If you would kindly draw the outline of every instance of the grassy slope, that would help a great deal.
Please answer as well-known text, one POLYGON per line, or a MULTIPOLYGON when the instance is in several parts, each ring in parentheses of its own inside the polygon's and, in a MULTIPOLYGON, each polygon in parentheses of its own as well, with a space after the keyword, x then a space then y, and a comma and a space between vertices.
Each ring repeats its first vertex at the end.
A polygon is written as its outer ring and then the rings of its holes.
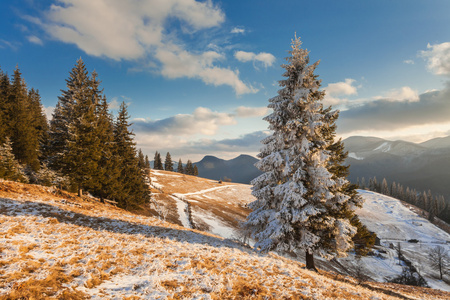
POLYGON ((79 299, 90 297, 97 299, 111 298, 126 299, 251 299, 263 298, 270 299, 323 299, 330 298, 353 299, 448 299, 450 294, 430 289, 421 289, 380 284, 364 287, 358 286, 352 278, 343 278, 324 272, 320 275, 305 270, 303 264, 272 254, 262 255, 214 235, 164 222, 151 217, 138 216, 111 206, 98 203, 95 199, 79 198, 71 194, 57 193, 48 188, 5 181, 0 181, 0 299, 38 299, 47 298, 79 299))

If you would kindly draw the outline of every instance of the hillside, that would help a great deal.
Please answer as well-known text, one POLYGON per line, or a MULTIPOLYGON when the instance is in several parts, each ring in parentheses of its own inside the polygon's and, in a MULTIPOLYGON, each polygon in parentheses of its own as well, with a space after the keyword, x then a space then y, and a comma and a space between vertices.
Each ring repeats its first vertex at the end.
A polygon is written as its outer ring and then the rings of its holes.
MULTIPOLYGON (((429 250, 439 244, 449 249, 450 235, 438 228, 427 220, 413 212, 396 199, 368 191, 358 191, 365 200, 363 207, 357 210, 357 214, 370 231, 375 232, 381 240, 381 245, 376 247, 372 256, 363 257, 356 266, 356 257, 351 253, 348 258, 335 260, 330 262, 318 259, 317 264, 323 269, 349 275, 355 277, 357 269, 370 279, 381 282, 399 275, 402 271, 403 265, 399 265, 396 252, 391 245, 396 246, 399 242, 405 250, 405 257, 413 262, 414 266, 420 267, 420 272, 432 287, 450 291, 450 282, 443 282, 436 279, 438 274, 430 265, 428 258, 429 250), (419 243, 407 243, 412 239, 417 239, 419 243)), ((160 189, 154 191, 154 198, 162 205, 166 205, 170 211, 170 220, 178 224, 182 224, 217 234, 225 238, 242 240, 239 230, 239 221, 244 221, 249 211, 245 206, 254 199, 249 185, 230 183, 220 184, 216 181, 169 172, 151 170, 152 184, 160 189), (184 209, 188 203, 190 207, 191 224, 187 221, 189 217, 184 209), (175 208, 178 202, 178 209, 175 208)))
POLYGON ((402 141, 390 141, 378 138, 368 137, 351 137, 344 140, 345 149, 350 153, 346 163, 350 164, 350 174, 349 178, 354 182, 364 176, 367 184, 369 178, 377 177, 380 182, 384 177, 391 183, 394 181, 410 188, 414 188, 420 191, 426 191, 430 188, 433 193, 443 195, 447 198, 450 197, 450 185, 447 184, 450 177, 450 137, 433 139, 423 143, 418 144, 402 141))
POLYGON ((0 186, 0 299, 32 298, 97 299, 111 298, 132 299, 244 299, 264 297, 268 299, 324 299, 329 298, 352 299, 448 299, 449 293, 423 288, 413 288, 390 284, 368 283, 359 287, 352 278, 334 275, 323 271, 319 274, 305 270, 303 264, 274 254, 263 255, 229 240, 207 233, 186 228, 150 217, 139 216, 108 205, 101 204, 93 198, 81 198, 49 188, 1 181, 0 186))
POLYGON ((200 161, 194 164, 198 167, 200 177, 216 180, 224 180, 227 178, 234 182, 248 184, 253 179, 263 173, 253 165, 259 160, 254 157, 247 155, 241 155, 233 159, 225 160, 212 156, 206 156, 200 161))

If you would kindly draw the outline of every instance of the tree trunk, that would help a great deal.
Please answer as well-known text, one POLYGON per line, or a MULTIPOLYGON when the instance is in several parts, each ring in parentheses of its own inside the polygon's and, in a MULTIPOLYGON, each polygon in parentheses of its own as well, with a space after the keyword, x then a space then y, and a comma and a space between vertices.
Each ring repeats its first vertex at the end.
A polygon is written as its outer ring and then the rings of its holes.
POLYGON ((308 250, 306 250, 306 267, 308 270, 312 270, 318 272, 318 271, 315 266, 314 262, 314 258, 313 253, 308 250))
POLYGON ((82 187, 80 185, 78 188, 78 196, 81 197, 83 193, 82 191, 82 187))

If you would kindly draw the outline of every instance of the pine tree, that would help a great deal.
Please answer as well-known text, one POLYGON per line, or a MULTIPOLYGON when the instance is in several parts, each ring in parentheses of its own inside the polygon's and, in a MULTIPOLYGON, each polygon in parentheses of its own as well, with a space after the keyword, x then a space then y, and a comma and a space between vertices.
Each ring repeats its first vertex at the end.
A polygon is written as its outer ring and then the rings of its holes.
POLYGON ((188 160, 186 165, 185 168, 185 174, 188 175, 193 175, 194 173, 194 168, 192 163, 191 160, 188 160))
POLYGON ((196 176, 198 176, 199 175, 197 166, 195 164, 193 170, 193 175, 196 176))
POLYGON ((348 183, 347 180, 329 171, 333 159, 328 149, 330 145, 328 140, 333 134, 324 134, 334 126, 329 123, 336 118, 336 113, 323 109, 320 101, 324 96, 324 92, 319 91, 320 83, 313 71, 319 63, 309 64, 308 52, 300 47, 302 42, 296 38, 292 44, 291 56, 287 58, 289 64, 283 65, 286 71, 283 75, 287 79, 280 81, 281 89, 276 97, 269 100, 273 113, 264 119, 269 122, 269 129, 273 131, 272 135, 262 141, 264 145, 259 156, 261 160, 255 165, 264 173, 252 181, 253 186, 252 194, 258 199, 250 204, 251 212, 245 224, 253 238, 257 240, 255 247, 265 251, 272 250, 297 252, 301 249, 305 250, 307 269, 315 269, 313 256, 314 252, 329 259, 337 255, 342 255, 353 246, 351 239, 357 229, 351 225, 348 219, 336 217, 350 198, 341 192, 348 183))
POLYGON ((155 153, 154 160, 154 169, 157 170, 163 170, 163 166, 160 154, 157 150, 155 153))
POLYGON ((142 169, 146 168, 145 167, 145 160, 144 155, 141 148, 140 150, 139 148, 138 155, 138 166, 142 169))
POLYGON ((120 157, 121 174, 120 175, 120 188, 115 195, 115 199, 118 200, 120 207, 128 209, 147 202, 150 198, 150 194, 149 189, 145 181, 145 175, 138 165, 138 158, 136 154, 135 144, 133 138, 133 134, 129 129, 130 125, 128 121, 129 117, 125 103, 122 103, 120 107, 116 121, 114 125, 114 138, 116 146, 116 151, 117 157, 120 157))
POLYGON ((23 170, 23 168, 15 158, 12 149, 12 144, 9 138, 10 137, 6 137, 4 143, 0 147, 0 178, 15 181, 28 183, 28 179, 23 170))
POLYGON ((145 155, 145 168, 150 169, 151 168, 150 163, 148 156, 149 155, 145 155))
POLYGON ((387 182, 385 178, 384 177, 381 185, 381 193, 385 195, 388 195, 389 197, 390 193, 389 188, 387 182))
POLYGON ((183 174, 184 172, 183 163, 182 165, 182 161, 183 160, 179 159, 177 170, 177 172, 183 174))
POLYGON ((165 158, 164 169, 167 171, 173 171, 173 164, 170 153, 168 151, 165 158))
POLYGON ((11 135, 10 128, 11 120, 10 122, 11 110, 11 106, 9 100, 10 86, 10 82, 7 74, 0 69, 0 144, 2 144, 6 141, 6 137, 11 135))
POLYGON ((72 70, 70 77, 67 81, 68 90, 65 92, 72 98, 70 101, 73 105, 71 106, 70 113, 72 117, 72 122, 68 124, 66 146, 62 161, 65 168, 63 172, 70 177, 71 181, 76 185, 80 197, 83 189, 90 190, 95 190, 98 186, 99 182, 95 180, 101 156, 101 145, 99 137, 98 126, 98 120, 96 114, 97 105, 98 105, 96 97, 93 93, 92 87, 93 82, 89 76, 83 61, 79 59, 76 65, 72 70))
POLYGON ((37 171, 40 165, 38 157, 39 155, 39 133, 36 128, 36 124, 33 119, 35 114, 30 103, 26 84, 18 67, 16 67, 11 85, 9 96, 9 102, 12 108, 11 113, 11 127, 10 136, 12 144, 13 152, 17 160, 23 165, 27 165, 31 167, 33 171, 37 171))

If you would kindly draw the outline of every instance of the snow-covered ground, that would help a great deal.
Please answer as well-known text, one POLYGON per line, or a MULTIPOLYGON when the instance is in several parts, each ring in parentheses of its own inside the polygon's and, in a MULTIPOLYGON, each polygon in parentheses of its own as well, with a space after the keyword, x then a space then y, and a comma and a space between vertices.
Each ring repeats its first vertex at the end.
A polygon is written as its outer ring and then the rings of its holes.
POLYGON ((438 272, 436 268, 432 267, 429 258, 430 250, 438 246, 443 247, 450 254, 450 235, 414 212, 397 199, 366 190, 358 190, 365 200, 363 207, 356 211, 362 222, 367 226, 370 231, 375 232, 381 241, 382 249, 385 253, 381 253, 379 257, 367 256, 369 257, 363 257, 359 263, 352 255, 349 259, 344 259, 345 264, 354 268, 358 265, 363 268, 368 276, 378 281, 384 281, 388 278, 393 277, 401 273, 404 264, 400 265, 398 259, 396 250, 391 248, 400 245, 402 252, 406 259, 410 260, 419 272, 427 281, 430 286, 434 288, 450 291, 449 281, 445 282, 438 279, 438 272))
POLYGON ((81 199, 74 196, 55 194, 49 189, 28 185, 0 181, 0 298, 11 299, 79 299, 83 298, 98 299, 300 299, 448 299, 450 294, 428 289, 420 289, 371 283, 364 286, 358 285, 352 278, 323 273, 319 274, 305 270, 303 264, 271 253, 266 255, 254 251, 239 244, 205 232, 188 229, 150 217, 138 216, 111 206, 101 204, 91 199, 81 199))

